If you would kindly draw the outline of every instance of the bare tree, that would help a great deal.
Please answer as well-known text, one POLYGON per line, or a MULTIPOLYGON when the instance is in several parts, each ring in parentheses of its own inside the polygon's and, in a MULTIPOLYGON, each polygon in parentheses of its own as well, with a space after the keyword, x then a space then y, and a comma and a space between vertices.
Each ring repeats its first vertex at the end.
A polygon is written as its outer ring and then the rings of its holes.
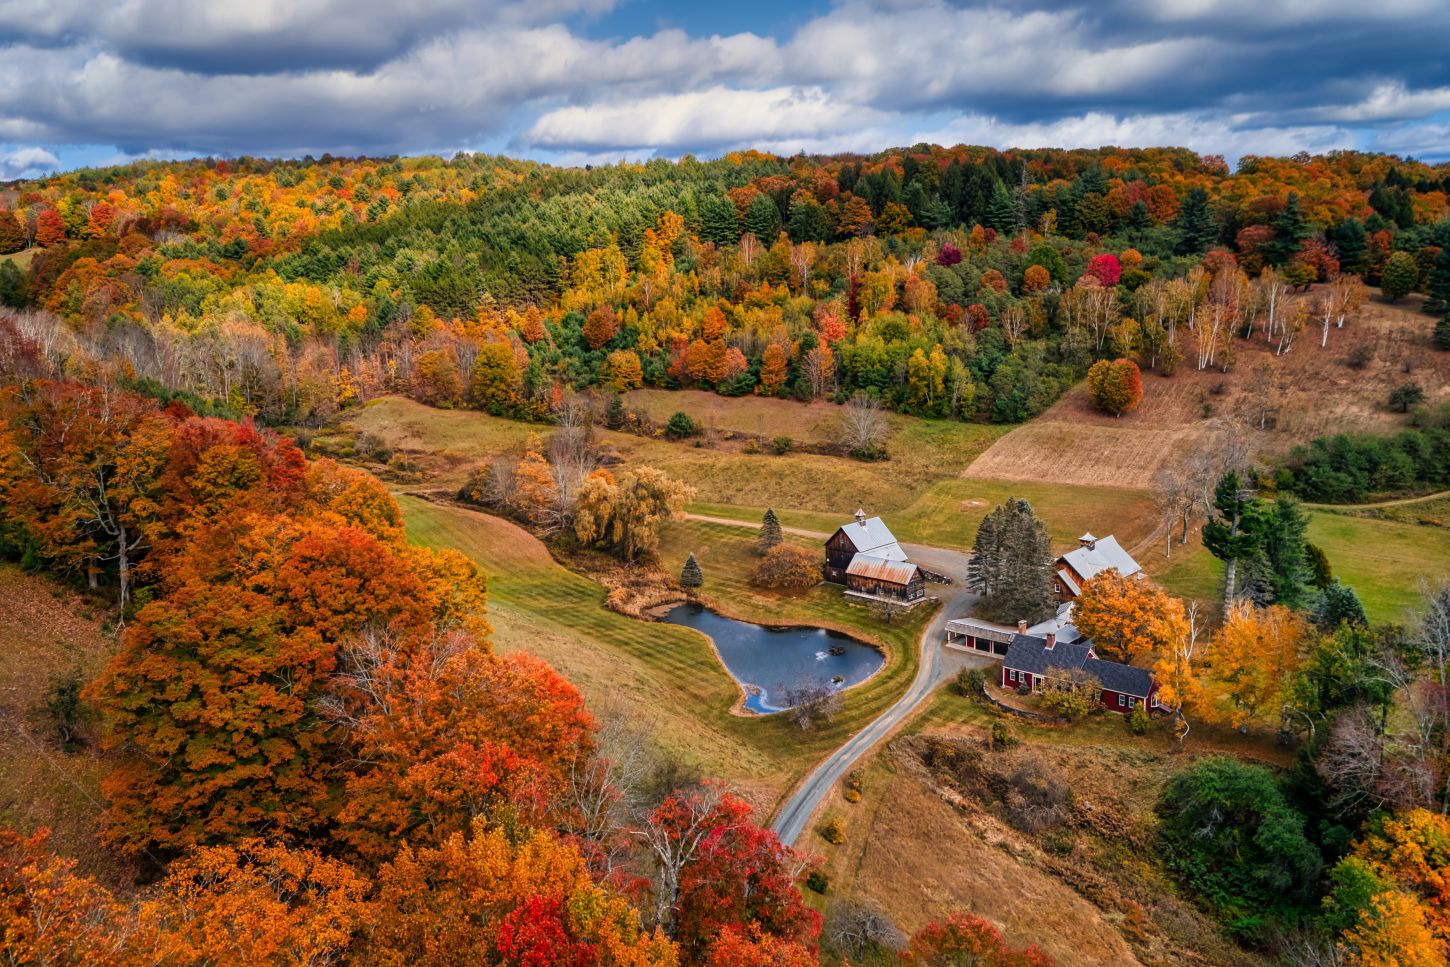
POLYGON ((633 821, 644 805, 643 786, 654 765, 648 731, 625 716, 602 713, 594 751, 578 757, 571 763, 563 796, 569 810, 564 825, 584 846, 583 852, 593 872, 600 877, 613 873, 624 856, 633 821))
POLYGON ((1197 504, 1197 490, 1193 481, 1184 469, 1173 469, 1163 468, 1156 473, 1150 485, 1150 490, 1165 536, 1165 558, 1171 558, 1174 526, 1181 522, 1183 533, 1179 543, 1185 543, 1192 516, 1197 504))
POLYGON ((812 729, 818 724, 831 722, 844 703, 839 690, 828 683, 817 683, 807 680, 793 687, 784 687, 783 692, 788 709, 786 715, 803 731, 812 729))
POLYGON ((825 925, 825 933, 833 948, 851 958, 860 959, 864 954, 876 950, 900 951, 906 947, 907 937, 877 905, 857 900, 844 900, 832 906, 825 925))
POLYGON ((874 456, 882 452, 889 433, 889 424, 883 407, 880 401, 858 390, 844 406, 840 426, 840 441, 852 455, 874 456))

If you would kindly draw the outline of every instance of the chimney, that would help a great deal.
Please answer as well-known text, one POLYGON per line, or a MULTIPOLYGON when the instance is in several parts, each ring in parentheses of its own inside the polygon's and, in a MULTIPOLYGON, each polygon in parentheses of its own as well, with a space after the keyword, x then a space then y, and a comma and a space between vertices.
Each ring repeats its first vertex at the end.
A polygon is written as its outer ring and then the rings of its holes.
POLYGON ((1053 650, 1057 636, 1055 631, 1053 632, 1049 632, 1046 636, 1045 649, 1049 651, 1053 650))
POLYGON ((855 519, 858 524, 864 524, 866 519, 866 515, 863 508, 859 508, 855 513, 855 519))
POLYGON ((1018 634, 1026 634, 1028 627, 1028 623, 1024 618, 1018 621, 1018 634))

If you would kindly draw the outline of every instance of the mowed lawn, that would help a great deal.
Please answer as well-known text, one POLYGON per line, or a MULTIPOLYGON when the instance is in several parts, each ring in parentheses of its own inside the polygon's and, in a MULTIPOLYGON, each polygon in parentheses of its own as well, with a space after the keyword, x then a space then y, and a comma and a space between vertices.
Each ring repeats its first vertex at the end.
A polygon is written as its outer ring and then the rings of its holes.
POLYGON ((1395 521, 1374 519, 1318 510, 1312 512, 1307 537, 1326 552, 1336 577, 1357 591, 1372 622, 1406 623, 1420 607, 1426 586, 1450 580, 1450 529, 1395 521))
POLYGON ((743 592, 751 535, 742 529, 690 524, 669 525, 664 563, 677 567, 675 548, 708 544, 704 600, 744 617, 836 627, 880 643, 889 656, 885 668, 873 680, 847 692, 843 712, 828 726, 804 733, 780 716, 753 717, 731 714, 740 690, 718 662, 704 635, 682 627, 633 619, 603 608, 604 588, 588 578, 560 566, 535 539, 511 523, 486 514, 405 496, 401 499, 411 540, 424 546, 456 548, 472 557, 489 576, 489 597, 495 644, 500 651, 523 650, 542 656, 578 685, 597 714, 625 714, 647 729, 666 748, 714 776, 735 784, 767 814, 817 760, 867 723, 904 691, 916 669, 918 634, 929 609, 921 609, 912 619, 883 626, 865 609, 845 606, 837 589, 817 589, 798 598, 773 600, 743 592))

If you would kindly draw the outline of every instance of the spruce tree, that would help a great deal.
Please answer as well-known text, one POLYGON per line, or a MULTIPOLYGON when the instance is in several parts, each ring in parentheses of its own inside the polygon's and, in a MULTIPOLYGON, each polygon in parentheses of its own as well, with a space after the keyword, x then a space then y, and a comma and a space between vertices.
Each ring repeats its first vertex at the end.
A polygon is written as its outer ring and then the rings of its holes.
POLYGON ((1427 297, 1424 311, 1450 317, 1450 239, 1446 239, 1447 243, 1437 255, 1428 276, 1427 285, 1427 297))
POLYGON ((605 426, 612 430, 618 430, 625 425, 627 416, 622 394, 615 394, 610 400, 606 408, 604 419, 605 426))
POLYGON ((736 243, 740 236, 739 216, 734 203, 722 195, 709 195, 701 202, 701 238, 719 245, 730 245, 736 243))
POLYGON ((1450 310, 1436 323, 1433 333, 1433 343, 1437 349, 1450 351, 1450 310))
POLYGON ((998 180, 993 183, 990 198, 987 203, 985 215, 985 224, 1006 236, 1016 231, 1016 207, 1012 194, 1003 182, 998 180))
POLYGON ((1273 602, 1292 609, 1300 609, 1308 603, 1312 575, 1307 548, 1308 517, 1299 502, 1291 497, 1281 494, 1264 515, 1261 547, 1268 566, 1268 579, 1272 590, 1273 602))
POLYGON ((1309 227, 1304 216, 1298 194, 1291 191, 1288 196, 1285 209, 1276 219, 1274 225, 1275 237, 1263 247, 1264 254, 1269 262, 1276 266, 1284 265, 1292 259, 1299 250, 1302 241, 1309 233, 1309 227))
POLYGON ((1047 529, 1026 500, 1013 497, 986 516, 979 527, 968 577, 969 586, 985 595, 981 606, 987 616, 1009 623, 1025 619, 1033 623, 1051 616, 1056 607, 1051 591, 1052 559, 1047 529))
POLYGON ((1363 628, 1368 626, 1368 621, 1362 604, 1353 588, 1342 585, 1337 579, 1323 590, 1314 609, 1313 619, 1322 631, 1333 631, 1344 623, 1363 628))
POLYGON ((787 230, 792 241, 797 243, 804 242, 823 242, 827 240, 831 231, 825 210, 814 198, 808 198, 792 204, 787 230))
POLYGON ((689 589, 698 589, 703 583, 703 574, 695 556, 692 552, 684 563, 679 580, 682 586, 689 589))
POLYGON ((1209 196, 1206 190, 1196 186, 1189 193, 1182 205, 1175 223, 1179 237, 1175 249, 1176 254, 1183 255, 1201 254, 1218 240, 1219 232, 1209 208, 1209 196))
POLYGON ((781 543, 783 539, 782 529, 776 514, 772 508, 768 508, 763 516, 762 525, 759 531, 756 547, 757 554, 764 555, 772 548, 781 543))
POLYGON ((1363 274, 1366 267, 1367 249, 1365 224, 1358 219, 1349 218, 1326 231, 1326 238, 1334 248, 1338 256, 1342 271, 1359 274, 1363 274))
POLYGON ((752 201, 745 213, 745 229, 765 245, 773 244, 781 229, 781 219, 779 210, 775 202, 769 195, 759 194, 752 201))

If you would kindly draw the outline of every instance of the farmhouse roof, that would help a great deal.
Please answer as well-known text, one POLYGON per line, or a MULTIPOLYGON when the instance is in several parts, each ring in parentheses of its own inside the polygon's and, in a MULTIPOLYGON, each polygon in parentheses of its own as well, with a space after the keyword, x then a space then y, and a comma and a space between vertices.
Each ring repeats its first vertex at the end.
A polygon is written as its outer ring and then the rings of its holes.
POLYGON ((861 518, 841 526, 841 530, 854 547, 858 554, 865 554, 893 561, 907 561, 907 555, 879 516, 870 518, 861 518))
POLYGON ((1152 689, 1153 679, 1148 671, 1121 663, 1100 659, 1093 655, 1090 640, 1071 643, 1057 642, 1052 649, 1046 648, 1046 638, 1028 634, 1016 634, 1003 660, 1003 667, 1045 676, 1048 668, 1072 670, 1080 669, 1096 678, 1105 690, 1147 699, 1152 689))
POLYGON ((897 561, 878 556, 858 553, 854 556, 847 569, 849 575, 903 585, 907 584, 914 579, 917 573, 916 565, 901 561, 897 561))
POLYGON ((1106 537, 1096 539, 1092 547, 1081 546, 1069 552, 1061 557, 1085 580, 1090 579, 1099 573, 1110 568, 1115 568, 1125 578, 1141 572, 1141 566, 1123 549, 1114 536, 1110 535, 1106 537))
POLYGON ((1028 628, 1027 634, 1035 636, 1044 637, 1049 633, 1056 633, 1058 643, 1072 643, 1080 641, 1084 638, 1072 623, 1072 604, 1068 602, 1061 605, 1054 616, 1028 628))

